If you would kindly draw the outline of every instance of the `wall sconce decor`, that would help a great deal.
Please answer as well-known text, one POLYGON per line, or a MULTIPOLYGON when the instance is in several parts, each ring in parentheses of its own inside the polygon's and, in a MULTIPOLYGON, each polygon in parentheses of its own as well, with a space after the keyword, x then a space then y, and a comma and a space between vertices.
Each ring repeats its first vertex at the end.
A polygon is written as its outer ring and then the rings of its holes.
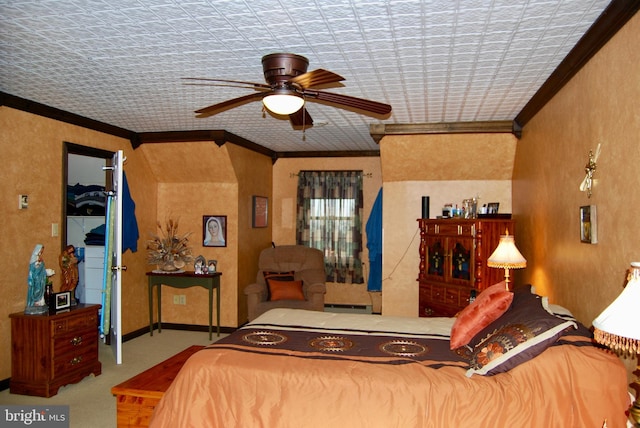
POLYGON ((585 177, 580 185, 580 191, 585 192, 586 190, 588 198, 590 198, 592 194, 592 190, 594 178, 593 178, 595 171, 597 167, 597 161, 600 154, 601 144, 599 143, 594 154, 593 150, 589 150, 589 159, 585 167, 586 176, 585 177))

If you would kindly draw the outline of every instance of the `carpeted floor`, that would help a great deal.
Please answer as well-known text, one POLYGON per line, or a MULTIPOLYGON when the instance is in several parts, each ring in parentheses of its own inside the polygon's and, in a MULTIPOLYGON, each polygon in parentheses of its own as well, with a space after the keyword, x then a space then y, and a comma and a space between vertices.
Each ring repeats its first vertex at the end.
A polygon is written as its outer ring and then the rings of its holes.
MULTIPOLYGON (((172 330, 164 329, 162 333, 154 332, 154 336, 144 335, 123 344, 123 364, 117 365, 111 348, 101 342, 99 352, 102 365, 102 373, 99 377, 90 376, 84 379, 79 383, 66 386, 61 388, 56 396, 49 398, 35 397, 11 394, 8 389, 0 392, 0 404, 53 405, 70 405, 70 428, 111 428, 116 427, 116 403, 115 398, 110 391, 112 387, 124 381, 193 345, 207 345, 212 342, 208 340, 208 332, 199 332, 172 330)), ((214 332, 213 341, 218 339, 214 332)))

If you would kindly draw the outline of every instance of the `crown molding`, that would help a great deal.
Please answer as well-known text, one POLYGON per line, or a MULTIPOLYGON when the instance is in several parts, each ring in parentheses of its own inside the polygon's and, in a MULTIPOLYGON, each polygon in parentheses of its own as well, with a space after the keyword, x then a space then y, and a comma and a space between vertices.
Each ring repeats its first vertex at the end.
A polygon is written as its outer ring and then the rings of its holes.
POLYGON ((375 142, 379 143, 382 138, 387 135, 404 135, 427 134, 449 134, 472 133, 511 133, 520 139, 522 128, 514 121, 478 121, 474 122, 449 122, 431 123, 409 124, 370 124, 370 133, 375 142))

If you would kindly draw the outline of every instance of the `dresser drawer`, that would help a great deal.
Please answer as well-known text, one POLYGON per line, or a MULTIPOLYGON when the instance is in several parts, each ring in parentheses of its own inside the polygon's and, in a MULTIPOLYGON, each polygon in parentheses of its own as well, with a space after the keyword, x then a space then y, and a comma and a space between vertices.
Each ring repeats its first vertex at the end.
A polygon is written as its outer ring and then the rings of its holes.
POLYGON ((90 346, 98 340, 98 333, 97 328, 95 325, 94 327, 83 331, 79 330, 76 332, 72 332, 66 335, 59 336, 55 338, 53 346, 54 350, 54 355, 61 355, 70 352, 74 352, 85 347, 90 346))
POLYGON ((96 311, 91 313, 79 314, 76 316, 72 316, 54 320, 51 324, 52 328, 52 337, 56 337, 67 334, 68 332, 73 331, 73 332, 92 328, 97 328, 98 322, 98 315, 96 311))
POLYGON ((434 224, 425 226, 425 231, 429 234, 452 236, 462 236, 471 237, 475 236, 475 223, 471 222, 444 221, 434 224))
POLYGON ((431 302, 440 303, 446 303, 447 301, 447 287, 438 285, 431 285, 431 302))
POLYGON ((52 380, 60 376, 77 370, 81 371, 91 367, 98 361, 98 345, 96 341, 94 342, 75 350, 76 351, 57 356, 56 356, 53 362, 52 380))
POLYGON ((88 265, 96 266, 102 266, 104 263, 105 246, 89 246, 89 245, 85 247, 85 259, 88 265))

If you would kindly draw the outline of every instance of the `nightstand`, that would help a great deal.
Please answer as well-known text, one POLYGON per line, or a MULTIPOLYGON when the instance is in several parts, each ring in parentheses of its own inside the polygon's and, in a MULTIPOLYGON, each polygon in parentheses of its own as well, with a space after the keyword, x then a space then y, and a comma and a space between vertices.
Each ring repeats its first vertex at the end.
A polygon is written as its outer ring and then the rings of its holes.
POLYGON ((11 339, 12 343, 11 356, 12 360, 10 386, 10 393, 49 397, 57 394, 59 387, 78 382, 90 374, 101 375, 101 364, 98 358, 98 326, 100 305, 84 305, 80 304, 67 311, 51 315, 26 315, 22 312, 11 314, 11 339))

